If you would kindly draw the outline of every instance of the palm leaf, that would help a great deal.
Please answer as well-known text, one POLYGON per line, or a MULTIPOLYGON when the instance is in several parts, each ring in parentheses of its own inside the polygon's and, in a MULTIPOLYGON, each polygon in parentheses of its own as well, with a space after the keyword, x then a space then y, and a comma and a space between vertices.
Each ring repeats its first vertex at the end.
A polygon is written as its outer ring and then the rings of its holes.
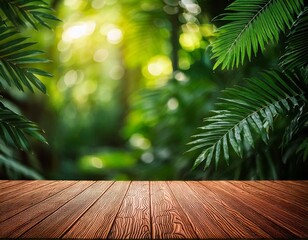
POLYGON ((249 0, 236 0, 225 9, 229 11, 221 16, 221 20, 229 22, 217 30, 218 39, 212 43, 213 51, 213 58, 217 59, 214 69, 221 65, 222 69, 227 68, 227 69, 237 67, 244 62, 245 58, 251 60, 252 52, 255 56, 259 50, 264 51, 268 42, 277 42, 279 37, 280 32, 284 32, 286 27, 290 28, 297 14, 301 11, 303 4, 303 0, 249 0))
POLYGON ((291 69, 305 67, 306 69, 308 62, 307 60, 308 52, 308 7, 305 7, 304 11, 299 15, 297 20, 295 21, 287 38, 287 45, 285 50, 285 54, 282 56, 280 64, 282 68, 287 69, 291 69))
POLYGON ((0 134, 6 144, 12 142, 19 148, 23 150, 29 150, 29 143, 27 137, 32 137, 42 142, 47 143, 46 139, 42 136, 41 131, 36 124, 28 120, 22 116, 15 113, 9 109, 5 107, 1 102, 0 104, 0 134))
POLYGON ((258 77, 248 79, 246 87, 237 86, 224 91, 224 96, 218 104, 218 110, 213 111, 215 115, 205 119, 206 125, 201 128, 202 132, 192 137, 197 139, 189 143, 194 146, 189 150, 204 149, 195 162, 194 167, 198 166, 201 162, 205 161, 205 167, 209 166, 213 158, 215 157, 216 167, 221 157, 224 157, 228 164, 231 147, 237 155, 242 156, 244 143, 250 147, 254 147, 254 139, 253 135, 256 134, 262 137, 263 141, 267 142, 269 135, 269 131, 274 125, 274 121, 277 116, 286 112, 300 105, 303 101, 308 102, 305 98, 307 87, 301 88, 302 81, 301 76, 281 73, 273 70, 265 72, 258 77))
POLYGON ((34 179, 39 180, 44 178, 34 170, 23 165, 17 161, 11 158, 6 157, 1 154, 0 155, 0 168, 2 167, 7 174, 10 179, 18 179, 19 177, 20 176, 25 177, 30 179, 34 179))
POLYGON ((48 23, 49 20, 58 21, 60 20, 50 13, 53 12, 44 1, 40 0, 34 0, 30 1, 22 0, 9 0, 11 1, 4 0, 0 0, 0 7, 3 13, 7 20, 11 22, 15 27, 29 25, 36 29, 38 24, 51 29, 50 25, 48 23))
POLYGON ((37 69, 29 67, 29 64, 43 63, 50 62, 43 58, 36 57, 43 53, 42 51, 29 49, 29 47, 36 43, 25 41, 28 39, 23 37, 18 37, 18 32, 11 28, 7 28, 6 26, 2 25, 0 28, 0 85, 2 86, 5 81, 9 86, 15 85, 19 90, 23 91, 25 86, 26 87, 33 92, 33 85, 42 92, 46 94, 46 89, 44 84, 38 79, 36 75, 46 76, 51 77, 52 75, 42 70, 37 69))

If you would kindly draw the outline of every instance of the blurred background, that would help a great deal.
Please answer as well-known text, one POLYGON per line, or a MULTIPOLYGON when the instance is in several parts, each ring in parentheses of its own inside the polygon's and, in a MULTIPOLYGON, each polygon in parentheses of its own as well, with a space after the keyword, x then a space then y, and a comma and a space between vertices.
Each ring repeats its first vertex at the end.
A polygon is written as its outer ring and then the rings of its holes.
MULTIPOLYGON (((231 71, 212 70, 213 65, 209 45, 215 38, 215 30, 221 23, 212 19, 219 15, 230 2, 225 0, 142 0, 48 0, 61 22, 55 23, 53 32, 43 28, 38 31, 31 31, 31 39, 38 42, 37 48, 44 50, 48 59, 53 61, 41 67, 53 74, 52 78, 42 79, 47 88, 47 96, 39 93, 20 94, 16 91, 9 92, 9 98, 24 115, 36 123, 44 130, 48 145, 33 141, 33 153, 20 152, 18 158, 25 166, 36 171, 42 178, 53 179, 173 180, 188 179, 273 179, 303 178, 305 172, 300 165, 292 164, 287 153, 283 153, 275 141, 281 137, 279 129, 285 127, 284 120, 280 119, 281 124, 275 130, 270 144, 266 146, 260 142, 253 151, 247 152, 243 159, 234 156, 228 167, 223 160, 216 171, 212 166, 204 172, 202 167, 192 170, 193 163, 199 152, 188 152, 192 134, 196 134, 204 119, 212 110, 221 90, 238 83, 244 82, 244 78, 252 76, 262 69, 277 65, 277 57, 282 52, 279 44, 269 46, 265 54, 256 58, 242 68, 231 71)), ((12 170, 7 171, 2 170, 1 178, 25 178, 12 170)))

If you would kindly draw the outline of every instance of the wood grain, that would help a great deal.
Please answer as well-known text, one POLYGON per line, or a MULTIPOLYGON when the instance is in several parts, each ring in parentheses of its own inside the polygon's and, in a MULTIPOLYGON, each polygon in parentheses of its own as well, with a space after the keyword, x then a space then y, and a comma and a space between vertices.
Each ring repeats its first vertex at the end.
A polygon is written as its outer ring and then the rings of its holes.
MULTIPOLYGON (((33 205, 25 210, 4 221, 0 223, 0 238, 15 238, 19 237, 28 230, 37 224, 48 216, 54 212, 71 199, 77 195, 95 182, 76 182, 72 186, 70 182, 63 182, 59 187, 62 185, 66 185, 64 190, 61 191, 42 201, 37 204, 33 205)), ((31 202, 30 198, 27 202, 31 202)), ((19 206, 14 206, 17 208, 19 206)), ((45 190, 48 192, 48 189, 45 190)))
POLYGON ((118 214, 117 215, 114 222, 110 232, 107 238, 116 239, 147 239, 151 238, 150 212, 149 189, 149 181, 135 181, 131 183, 118 214))
MULTIPOLYGON (((45 200, 53 195, 57 194, 66 188, 74 184, 74 182, 66 182, 62 184, 55 182, 45 185, 45 181, 41 182, 35 182, 34 186, 29 185, 22 190, 20 196, 11 197, 10 199, 6 201, 1 203, 0 214, 0 222, 10 218, 15 215, 39 203, 40 202, 45 200)), ((9 193, 7 196, 8 197, 12 196, 9 193)))
POLYGON ((1 190, 8 187, 15 185, 21 184, 23 182, 27 182, 23 180, 9 180, 11 181, 7 180, 1 180, 0 184, 0 188, 1 190))
POLYGON ((221 181, 213 182, 215 181, 207 181, 203 182, 199 182, 211 191, 224 200, 229 207, 254 223, 273 238, 290 238, 294 237, 294 234, 287 230, 282 227, 269 219, 261 213, 260 213, 259 209, 264 209, 265 206, 260 206, 258 209, 251 205, 250 201, 254 201, 251 199, 247 201, 241 197, 238 193, 233 191, 229 188, 224 187, 221 183, 221 181))
MULTIPOLYGON (((30 229, 19 237, 23 238, 60 238, 73 224, 75 222, 88 210, 108 188, 113 182, 96 182, 84 190, 63 205, 43 220, 38 223, 37 225, 30 229), (69 219, 69 221, 66 220, 69 219)), ((63 198, 67 198, 64 195, 63 198)))
POLYGON ((206 238, 228 238, 229 236, 226 231, 220 227, 218 223, 217 224, 217 219, 213 212, 208 211, 208 208, 205 203, 196 196, 191 188, 184 182, 176 181, 168 182, 173 193, 176 198, 190 221, 191 222, 198 237, 203 239, 206 238))
POLYGON ((279 187, 277 188, 273 187, 272 184, 267 184, 265 183, 270 181, 258 181, 250 182, 252 181, 248 181, 246 182, 255 188, 256 188, 260 190, 265 193, 269 193, 269 192, 277 198, 287 200, 300 209, 305 209, 303 210, 307 211, 307 204, 306 204, 308 201, 305 200, 300 198, 299 195, 299 193, 297 196, 290 193, 290 191, 285 187, 279 189, 279 187))
POLYGON ((155 181, 150 183, 151 195, 151 208, 152 230, 152 238, 157 239, 163 239, 186 238, 184 239, 193 238, 198 238, 191 225, 191 224, 177 201, 173 195, 166 182, 159 181, 155 181))
POLYGON ((227 188, 231 191, 240 196, 243 201, 256 211, 260 213, 267 218, 278 225, 282 226, 295 237, 300 237, 303 231, 308 232, 307 226, 305 222, 298 219, 291 213, 285 210, 285 206, 281 207, 282 206, 276 206, 271 203, 271 201, 266 201, 244 190, 241 182, 237 182, 234 186, 231 181, 221 181, 219 184, 223 187, 227 188))
POLYGON ((63 238, 70 239, 196 239, 222 239, 226 238, 241 239, 266 239, 270 238, 289 239, 299 238, 308 239, 308 181, 166 181, 58 181, 14 181, 0 180, 0 238, 53 239, 63 238))
POLYGON ((38 181, 34 184, 30 181, 25 181, 25 182, 18 184, 18 185, 7 188, 1 191, 0 196, 0 203, 10 200, 14 199, 14 201, 17 197, 22 196, 29 193, 29 186, 31 190, 31 192, 33 191, 49 184, 52 184, 52 181, 38 181))
POLYGON ((247 181, 248 182, 242 182, 241 187, 246 191, 266 201, 268 201, 268 199, 272 199, 270 203, 281 208, 287 209, 286 212, 291 212, 293 216, 302 220, 306 219, 308 215, 308 210, 304 205, 304 204, 291 197, 290 196, 290 195, 284 192, 282 193, 278 193, 280 192, 274 190, 272 191, 265 191, 264 188, 260 189, 260 184, 257 182, 253 184, 251 182, 247 181))
POLYGON ((17 191, 17 193, 22 190, 29 185, 33 186, 33 182, 29 181, 13 181, 13 184, 1 190, 0 195, 1 202, 4 195, 5 196, 9 194, 16 193, 17 191))
POLYGON ((299 187, 290 184, 289 182, 283 181, 283 184, 280 184, 279 181, 260 181, 260 184, 265 185, 268 189, 273 188, 280 191, 281 192, 286 193, 290 195, 292 195, 297 198, 299 202, 308 202, 308 198, 307 185, 306 186, 306 191, 299 191, 297 188, 299 187))
POLYGON ((229 206, 223 197, 214 193, 207 188, 199 182, 186 182, 194 191, 197 197, 203 201, 208 207, 208 211, 212 212, 216 215, 217 221, 221 228, 226 229, 231 238, 236 238, 245 239, 260 238, 269 238, 270 236, 261 228, 253 222, 239 212, 229 206))
POLYGON ((107 238, 109 232, 111 228, 117 214, 120 208, 121 204, 129 186, 130 182, 115 182, 98 200, 83 216, 78 219, 74 224, 63 236, 63 238, 84 238, 88 239, 107 238))

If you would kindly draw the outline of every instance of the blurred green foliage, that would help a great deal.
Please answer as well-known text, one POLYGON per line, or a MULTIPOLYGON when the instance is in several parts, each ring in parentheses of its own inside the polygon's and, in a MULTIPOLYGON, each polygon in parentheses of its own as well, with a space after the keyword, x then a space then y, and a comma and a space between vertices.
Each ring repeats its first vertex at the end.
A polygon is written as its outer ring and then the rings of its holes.
MULTIPOLYGON (((243 78, 252 76, 264 68, 276 66, 282 47, 279 43, 269 45, 265 54, 253 59, 253 64, 245 63, 241 69, 227 71, 217 70, 213 71, 213 63, 209 46, 215 37, 215 30, 220 23, 211 20, 215 16, 222 13, 228 2, 223 0, 218 1, 138 0, 49 0, 50 5, 55 9, 55 13, 62 21, 55 26, 52 33, 44 29, 30 33, 52 62, 43 68, 52 73, 54 78, 41 78, 47 88, 47 97, 40 95, 21 97, 15 93, 11 93, 11 97, 24 114, 44 129, 48 145, 32 142, 34 154, 19 153, 19 157, 24 164, 35 169, 47 179, 115 179, 119 180, 212 179, 229 179, 302 178, 306 172, 302 165, 298 166, 287 160, 283 162, 284 153, 277 145, 276 140, 281 134, 280 130, 287 126, 283 118, 273 134, 272 143, 266 147, 261 141, 257 143, 255 149, 248 152, 242 159, 234 155, 229 167, 222 160, 216 171, 212 166, 204 172, 202 167, 192 170, 193 163, 198 154, 193 152, 188 152, 190 137, 196 133, 204 118, 208 116, 222 89, 241 82, 243 78)), ((3 179, 10 175, 1 175, 3 179)))

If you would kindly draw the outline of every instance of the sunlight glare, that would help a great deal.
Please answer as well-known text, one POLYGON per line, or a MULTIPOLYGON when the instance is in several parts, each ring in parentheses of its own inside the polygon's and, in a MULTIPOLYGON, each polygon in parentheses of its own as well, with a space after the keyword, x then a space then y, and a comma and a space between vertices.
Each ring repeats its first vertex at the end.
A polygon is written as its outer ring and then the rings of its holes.
POLYGON ((67 72, 64 77, 64 82, 67 87, 70 87, 74 85, 74 83, 75 85, 78 79, 78 76, 77 71, 73 70, 71 70, 67 72))
POLYGON ((93 156, 90 161, 91 161, 91 165, 96 168, 103 168, 103 163, 101 159, 97 157, 93 156))
POLYGON ((153 76, 156 76, 167 75, 172 73, 172 69, 171 62, 169 58, 165 56, 156 56, 150 60, 147 66, 147 69, 149 73, 153 76))
POLYGON ((96 62, 104 62, 106 59, 107 61, 107 59, 109 55, 109 53, 107 49, 102 48, 97 50, 96 50, 93 56, 93 60, 96 62))
POLYGON ((80 22, 72 26, 68 27, 69 28, 65 30, 62 35, 62 40, 65 42, 71 42, 77 39, 87 36, 91 35, 94 31, 96 27, 96 22, 94 21, 89 21, 87 22, 80 22))
POLYGON ((132 135, 129 140, 130 144, 134 147, 139 148, 145 150, 150 148, 151 144, 151 142, 141 134, 136 133, 132 135))
POLYGON ((167 105, 168 109, 172 111, 177 109, 179 105, 179 103, 177 99, 175 98, 170 98, 167 103, 167 105))
POLYGON ((154 157, 152 153, 148 152, 146 152, 141 155, 141 160, 146 163, 148 164, 154 161, 154 157))
POLYGON ((122 41, 123 37, 123 35, 122 31, 118 28, 112 28, 114 29, 110 29, 107 34, 107 38, 108 42, 110 42, 112 44, 118 44, 122 41))

